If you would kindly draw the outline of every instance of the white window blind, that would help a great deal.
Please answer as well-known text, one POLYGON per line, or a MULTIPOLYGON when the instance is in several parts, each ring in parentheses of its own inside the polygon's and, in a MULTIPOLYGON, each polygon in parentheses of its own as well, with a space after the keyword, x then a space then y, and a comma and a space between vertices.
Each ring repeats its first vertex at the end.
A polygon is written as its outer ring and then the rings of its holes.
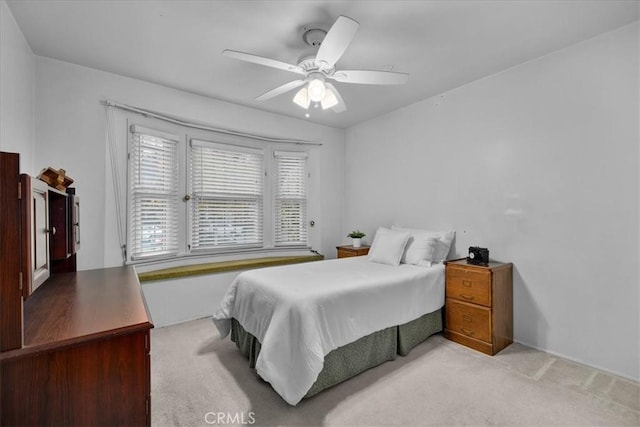
POLYGON ((263 240, 264 153, 260 150, 213 143, 195 140, 191 140, 190 172, 191 176, 191 250, 254 247, 262 247, 263 240))
POLYGON ((178 253, 178 237, 179 233, 178 214, 179 199, 178 194, 178 166, 177 137, 159 132, 148 131, 142 127, 132 126, 131 131, 130 162, 129 168, 130 174, 130 253, 131 259, 140 259, 149 257, 174 255, 178 253))
POLYGON ((274 151, 275 163, 275 191, 274 206, 275 234, 275 246, 307 245, 307 154, 300 152, 286 152, 274 151))

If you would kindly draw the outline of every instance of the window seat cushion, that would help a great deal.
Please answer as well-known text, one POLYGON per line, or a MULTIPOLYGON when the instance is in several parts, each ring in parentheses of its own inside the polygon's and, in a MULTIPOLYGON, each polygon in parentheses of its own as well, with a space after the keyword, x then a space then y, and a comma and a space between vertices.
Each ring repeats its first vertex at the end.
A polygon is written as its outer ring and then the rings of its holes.
POLYGON ((182 266, 138 273, 139 282, 145 282, 190 276, 225 272, 274 266, 323 260, 324 255, 299 255, 295 256, 263 257, 259 258, 235 260, 217 262, 182 266))

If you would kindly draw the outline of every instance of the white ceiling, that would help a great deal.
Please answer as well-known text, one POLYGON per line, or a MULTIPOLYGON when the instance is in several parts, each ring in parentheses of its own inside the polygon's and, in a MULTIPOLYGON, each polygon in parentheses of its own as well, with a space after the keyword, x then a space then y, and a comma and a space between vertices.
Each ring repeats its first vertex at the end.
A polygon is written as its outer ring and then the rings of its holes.
POLYGON ((279 85, 298 78, 296 74, 222 57, 222 49, 232 49, 293 63, 309 48, 302 40, 302 25, 319 22, 328 28, 340 14, 350 17, 361 23, 356 36, 336 68, 393 70, 410 74, 409 83, 403 86, 376 86, 335 83, 347 105, 347 112, 339 113, 312 109, 309 121, 344 128, 443 92, 637 20, 640 2, 636 0, 500 1, 165 1, 8 0, 8 4, 27 41, 35 54, 152 82, 194 93, 303 119, 305 111, 291 102, 295 91, 267 101, 257 102, 254 98, 279 85))

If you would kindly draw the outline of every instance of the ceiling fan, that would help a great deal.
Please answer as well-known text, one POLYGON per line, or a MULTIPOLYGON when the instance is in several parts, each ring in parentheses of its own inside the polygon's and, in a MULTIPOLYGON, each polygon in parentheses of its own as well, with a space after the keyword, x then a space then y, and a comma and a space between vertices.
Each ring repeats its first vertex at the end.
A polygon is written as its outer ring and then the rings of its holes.
POLYGON ((318 49, 316 54, 303 56, 296 65, 290 64, 277 60, 247 53, 227 49, 222 52, 223 56, 295 73, 304 76, 275 88, 257 97, 256 100, 263 101, 273 98, 303 86, 295 95, 293 102, 307 110, 311 104, 321 105, 323 109, 331 109, 338 113, 345 111, 346 107, 344 101, 334 85, 326 80, 334 80, 341 83, 348 83, 382 85, 390 85, 405 84, 408 80, 409 74, 387 71, 365 70, 336 70, 335 66, 351 42, 359 26, 357 21, 340 15, 328 31, 310 26, 305 27, 303 38, 306 43, 318 49))

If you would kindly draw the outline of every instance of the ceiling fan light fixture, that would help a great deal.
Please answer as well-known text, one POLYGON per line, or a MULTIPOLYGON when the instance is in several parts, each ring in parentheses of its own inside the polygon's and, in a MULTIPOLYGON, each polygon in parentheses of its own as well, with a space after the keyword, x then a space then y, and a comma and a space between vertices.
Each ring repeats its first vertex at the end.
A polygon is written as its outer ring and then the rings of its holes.
POLYGON ((311 101, 309 97, 309 95, 308 90, 306 86, 304 86, 297 92, 293 100, 294 103, 305 109, 308 109, 310 105, 311 101))
POLYGON ((326 92, 326 88, 324 82, 324 76, 319 73, 311 73, 308 85, 308 96, 312 102, 320 102, 324 97, 326 92))
POLYGON ((321 101, 321 105, 323 109, 323 110, 331 108, 337 105, 339 103, 338 102, 337 98, 333 92, 330 88, 326 88, 325 95, 321 101))

